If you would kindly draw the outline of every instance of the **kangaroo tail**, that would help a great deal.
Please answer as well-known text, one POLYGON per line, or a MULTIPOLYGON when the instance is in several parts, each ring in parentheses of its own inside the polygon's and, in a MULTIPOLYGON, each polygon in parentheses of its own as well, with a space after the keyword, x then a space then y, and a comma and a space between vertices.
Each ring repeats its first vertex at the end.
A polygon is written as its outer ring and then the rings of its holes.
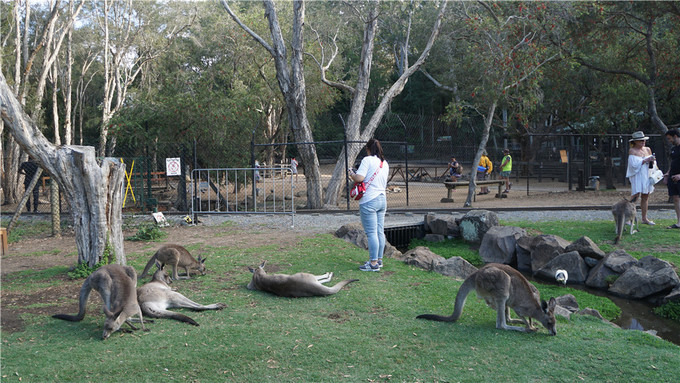
POLYGON ((334 287, 329 288, 329 292, 330 294, 334 294, 338 292, 345 286, 352 282, 359 281, 359 279, 349 279, 340 282, 333 286, 334 287))
POLYGON ((141 275, 139 275, 139 278, 142 278, 146 276, 148 272, 152 267, 155 263, 156 259, 156 254, 154 254, 148 262, 145 267, 141 275))
POLYGON ((176 320, 182 322, 188 323, 195 326, 199 326, 199 324, 189 317, 185 315, 172 311, 155 308, 146 307, 142 306, 143 315, 155 318, 167 318, 176 320))
POLYGON ((476 273, 470 276, 464 281, 459 290, 456 297, 454 310, 451 316, 445 316, 433 314, 422 314, 415 317, 418 319, 422 319, 438 321, 449 322, 454 322, 458 320, 462 312, 467 296, 471 291, 475 289, 475 283, 476 273))
POLYGON ((90 282, 90 277, 88 277, 82 286, 80 291, 79 298, 79 311, 77 315, 60 314, 56 314, 52 316, 53 318, 60 319, 73 322, 80 321, 84 318, 85 315, 87 302, 92 289, 90 282))

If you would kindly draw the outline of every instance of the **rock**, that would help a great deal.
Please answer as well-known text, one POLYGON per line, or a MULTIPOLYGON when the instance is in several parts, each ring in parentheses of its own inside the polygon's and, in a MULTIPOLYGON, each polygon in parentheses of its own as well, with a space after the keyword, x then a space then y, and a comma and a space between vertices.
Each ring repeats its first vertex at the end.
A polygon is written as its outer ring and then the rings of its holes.
POLYGON ((572 312, 561 306, 556 306, 554 311, 554 315, 557 316, 559 315, 568 319, 570 319, 572 312))
POLYGON ((583 315, 590 315, 595 317, 601 320, 604 320, 603 316, 597 310, 590 308, 585 308, 585 309, 578 311, 578 313, 576 314, 583 315))
POLYGON ((604 265, 616 273, 621 274, 623 273, 638 262, 636 259, 623 250, 616 250, 608 255, 604 261, 604 265))
POLYGON ((577 301, 573 294, 567 294, 562 296, 558 297, 555 298, 558 306, 560 306, 567 310, 571 312, 576 312, 579 310, 579 306, 577 301))
POLYGON ((531 271, 531 255, 532 243, 535 236, 530 236, 526 235, 517 239, 516 246, 516 253, 517 269, 521 271, 531 271))
POLYGON ((609 289, 609 292, 626 297, 640 299, 656 294, 673 289, 680 284, 680 280, 671 265, 667 262, 652 256, 646 256, 638 261, 636 265, 631 267, 619 277, 609 289))
POLYGON ((592 268, 598 265, 600 261, 594 258, 589 257, 585 257, 584 260, 587 266, 591 268, 592 268))
POLYGON ((555 271, 562 269, 567 271, 569 276, 567 283, 582 284, 586 279, 589 271, 583 259, 578 252, 572 251, 557 256, 544 265, 543 267, 536 272, 536 276, 540 277, 547 280, 555 281, 555 271))
POLYGON ((552 235, 539 235, 534 237, 531 243, 532 244, 531 251, 531 270, 535 273, 546 265, 551 260, 564 252, 565 248, 570 244, 570 242, 558 236, 552 235))
POLYGON ((491 227, 499 225, 498 215, 494 212, 486 210, 471 210, 461 219, 460 226, 460 232, 464 240, 471 243, 480 243, 485 234, 491 227))
MULTIPOLYGON (((361 223, 349 223, 341 227, 335 232, 335 236, 353 244, 365 250, 368 250, 368 241, 362 226, 361 223)), ((386 242, 383 257, 401 259, 403 254, 387 241, 386 242)))
POLYGON ((404 254, 402 258, 405 263, 410 265, 414 265, 427 270, 433 270, 434 266, 445 261, 444 258, 432 252, 429 248, 423 246, 419 246, 414 249, 408 251, 404 254))
POLYGON ((678 286, 662 299, 662 304, 665 304, 671 302, 680 302, 680 286, 678 286))
POLYGON ((457 229, 457 225, 454 218, 452 217, 447 219, 443 218, 436 218, 429 223, 430 230, 433 234, 437 234, 445 236, 451 236, 457 229))
POLYGON ((485 263, 493 263, 512 264, 516 263, 517 247, 517 239, 527 235, 525 230, 521 228, 510 226, 492 226, 486 233, 483 238, 479 251, 479 255, 485 263))
POLYGON ((424 238, 425 241, 430 242, 441 242, 445 240, 446 239, 445 236, 438 234, 426 234, 424 238))
POLYGON ((472 265, 464 259, 460 257, 450 257, 452 258, 446 259, 439 263, 434 265, 433 271, 444 275, 453 277, 459 279, 465 279, 478 270, 476 267, 472 265))
POLYGON ((577 251, 583 258, 588 257, 593 258, 599 260, 604 258, 605 254, 589 237, 584 236, 573 242, 565 248, 565 252, 577 251))

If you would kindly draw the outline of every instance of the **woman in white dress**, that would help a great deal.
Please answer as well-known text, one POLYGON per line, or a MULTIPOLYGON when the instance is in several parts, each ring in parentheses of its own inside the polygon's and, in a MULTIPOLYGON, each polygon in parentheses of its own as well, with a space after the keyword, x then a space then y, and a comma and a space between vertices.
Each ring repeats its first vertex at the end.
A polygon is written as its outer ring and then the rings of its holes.
POLYGON ((631 194, 635 199, 639 194, 640 198, 640 204, 642 215, 642 224, 655 225, 653 221, 649 220, 647 216, 649 195, 655 190, 649 179, 649 169, 655 158, 650 148, 645 146, 646 142, 649 138, 645 136, 642 130, 634 133, 629 141, 631 146, 629 150, 628 163, 626 176, 629 180, 631 185, 631 194))

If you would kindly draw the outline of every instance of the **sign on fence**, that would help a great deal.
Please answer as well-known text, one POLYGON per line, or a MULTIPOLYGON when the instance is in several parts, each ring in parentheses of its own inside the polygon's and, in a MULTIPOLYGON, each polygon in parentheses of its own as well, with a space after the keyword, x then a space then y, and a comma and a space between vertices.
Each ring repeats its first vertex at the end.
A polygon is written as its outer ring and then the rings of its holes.
POLYGON ((181 162, 180 158, 166 158, 166 175, 169 176, 180 176, 181 174, 181 162))

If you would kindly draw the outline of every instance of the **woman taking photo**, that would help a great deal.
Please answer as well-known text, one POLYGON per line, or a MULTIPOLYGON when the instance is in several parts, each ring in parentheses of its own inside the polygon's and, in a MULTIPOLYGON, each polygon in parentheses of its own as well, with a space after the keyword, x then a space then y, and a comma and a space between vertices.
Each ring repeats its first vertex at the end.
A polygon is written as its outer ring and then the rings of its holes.
POLYGON ((370 139, 365 146, 367 155, 362 159, 359 169, 354 173, 352 169, 348 169, 350 178, 355 182, 365 182, 366 190, 359 203, 361 221, 367 238, 369 254, 369 261, 358 268, 363 271, 380 271, 385 246, 384 221, 386 210, 386 188, 389 171, 389 167, 384 155, 380 142, 376 139, 370 139))
POLYGON ((654 191, 654 187, 649 181, 649 169, 655 158, 650 148, 645 146, 646 142, 649 138, 645 136, 641 130, 632 134, 632 138, 629 140, 630 144, 627 171, 626 176, 629 180, 631 185, 631 196, 633 196, 633 201, 639 194, 641 198, 640 201, 642 224, 655 225, 655 222, 649 220, 647 215, 649 195, 654 191))

